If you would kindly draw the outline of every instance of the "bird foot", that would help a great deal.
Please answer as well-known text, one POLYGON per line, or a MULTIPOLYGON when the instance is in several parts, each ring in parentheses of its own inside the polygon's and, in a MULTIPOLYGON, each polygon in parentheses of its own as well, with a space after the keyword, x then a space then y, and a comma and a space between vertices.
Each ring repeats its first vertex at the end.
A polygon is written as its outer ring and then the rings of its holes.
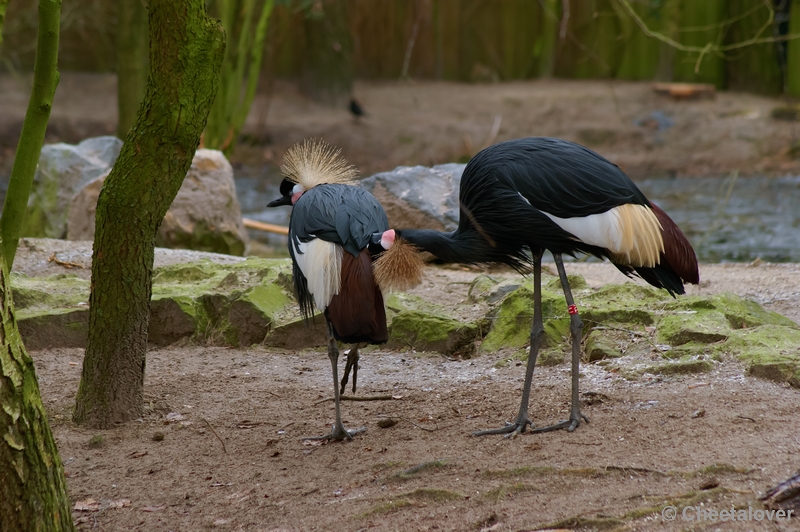
POLYGON ((347 430, 341 425, 338 426, 335 424, 332 429, 331 433, 326 435, 302 438, 303 441, 318 441, 322 440, 329 441, 341 441, 347 439, 348 441, 352 441, 354 435, 365 432, 367 430, 365 426, 358 429, 347 430))
POLYGON ((572 432, 579 426, 582 418, 588 425, 590 419, 580 412, 579 411, 577 416, 571 416, 570 419, 562 421, 553 425, 547 426, 531 430, 533 434, 548 432, 562 429, 566 429, 570 432, 572 432))
POLYGON ((501 434, 505 434, 505 438, 513 438, 525 431, 529 425, 533 429, 534 425, 529 419, 525 418, 512 423, 506 422, 505 426, 494 429, 490 429, 473 432, 473 436, 479 436, 501 434))

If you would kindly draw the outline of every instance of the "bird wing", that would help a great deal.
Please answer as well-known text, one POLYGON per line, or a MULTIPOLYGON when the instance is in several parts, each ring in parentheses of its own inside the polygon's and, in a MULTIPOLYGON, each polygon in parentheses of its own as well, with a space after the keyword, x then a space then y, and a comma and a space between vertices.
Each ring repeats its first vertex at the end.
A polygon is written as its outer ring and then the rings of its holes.
POLYGON ((380 203, 368 192, 359 187, 337 184, 319 185, 304 193, 294 206, 290 223, 290 233, 295 236, 294 242, 305 242, 317 238, 340 245, 354 256, 358 256, 360 250, 366 247, 372 234, 378 232, 388 230, 388 219, 380 203))
POLYGON ((528 203, 535 208, 560 218, 582 217, 603 213, 615 207, 629 203, 649 206, 649 202, 628 176, 612 163, 589 149, 565 140, 541 137, 532 137, 508 141, 487 148, 475 156, 466 167, 462 179, 462 203, 469 197, 471 183, 491 183, 483 186, 496 186, 514 190, 528 203))

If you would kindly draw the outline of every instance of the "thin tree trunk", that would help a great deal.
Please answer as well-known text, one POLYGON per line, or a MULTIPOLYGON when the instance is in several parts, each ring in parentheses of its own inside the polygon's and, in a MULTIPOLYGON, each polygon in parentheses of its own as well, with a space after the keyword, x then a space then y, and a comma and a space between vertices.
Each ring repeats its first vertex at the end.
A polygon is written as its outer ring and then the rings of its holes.
MULTIPOLYGON (((792 39, 787 43, 786 82, 786 92, 793 96, 800 96, 800 39, 792 39)), ((800 0, 792 0, 790 7, 789 35, 800 34, 800 0)))
POLYGON ((54 96, 59 80, 59 74, 57 68, 61 0, 40 0, 38 10, 39 28, 32 91, 22 128, 0 222, 2 237, 2 249, 7 266, 11 271, 22 226, 24 221, 29 195, 42 147, 54 96))
POLYGON ((124 139, 135 119, 146 88, 148 69, 148 28, 147 11, 144 0, 120 0, 118 7, 118 26, 116 47, 118 84, 117 92, 118 98, 118 121, 117 136, 124 139))
POLYGON ((312 12, 304 19, 304 30, 306 41, 306 52, 303 58, 303 67, 301 87, 304 92, 318 102, 333 106, 341 106, 347 103, 351 95, 354 75, 353 60, 353 45, 347 16, 347 2, 335 0, 325 0, 314 4, 314 9, 322 9, 321 13, 312 12))
POLYGON ((0 0, 0 44, 2 44, 2 29, 4 24, 5 14, 9 0, 0 0))
POLYGON ((73 420, 95 427, 106 427, 138 417, 141 413, 155 236, 162 219, 176 195, 190 166, 218 86, 218 76, 225 46, 224 33, 218 23, 207 16, 203 0, 149 0, 150 74, 144 100, 115 164, 101 191, 97 205, 90 302, 89 333, 73 420))

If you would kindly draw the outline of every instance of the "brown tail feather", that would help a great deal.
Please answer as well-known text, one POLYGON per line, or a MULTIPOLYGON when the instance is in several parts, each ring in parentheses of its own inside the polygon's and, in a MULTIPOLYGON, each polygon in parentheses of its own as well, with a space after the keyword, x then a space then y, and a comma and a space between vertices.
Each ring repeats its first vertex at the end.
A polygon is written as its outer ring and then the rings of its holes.
POLYGON ((372 343, 382 343, 388 341, 388 334, 383 297, 374 279, 370 254, 367 250, 362 250, 358 258, 347 252, 343 253, 341 268, 341 284, 339 293, 333 297, 325 312, 333 327, 337 339, 347 343, 367 342, 372 343))
POLYGON ((663 210, 651 202, 651 206, 663 229, 662 234, 664 245, 664 258, 670 267, 685 283, 699 284, 699 273, 696 255, 689 241, 680 229, 663 210))

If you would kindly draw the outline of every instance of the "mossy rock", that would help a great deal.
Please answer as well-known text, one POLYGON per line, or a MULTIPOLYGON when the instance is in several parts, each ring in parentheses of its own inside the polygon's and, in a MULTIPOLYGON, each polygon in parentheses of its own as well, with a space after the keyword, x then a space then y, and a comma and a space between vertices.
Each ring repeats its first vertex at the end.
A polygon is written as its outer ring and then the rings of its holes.
POLYGON ((643 369, 643 373, 648 373, 656 375, 680 375, 706 373, 711 371, 714 366, 712 361, 702 358, 698 358, 690 356, 685 356, 678 360, 659 364, 651 365, 643 369))
POLYGON ((90 292, 90 282, 73 274, 61 274, 45 277, 30 277, 22 274, 12 273, 11 277, 12 293, 16 310, 30 309, 70 308, 75 307, 82 303, 87 305, 90 292))
POLYGON ((748 365, 748 374, 759 377, 779 382, 788 382, 792 387, 800 388, 800 329, 778 325, 764 325, 756 328, 736 330, 725 344, 731 353, 748 365))
POLYGON ((282 288, 274 284, 259 284, 242 293, 236 300, 231 303, 228 313, 228 323, 236 337, 236 345, 245 346, 259 343, 263 343, 272 326, 276 314, 284 309, 291 301, 282 288))
POLYGON ((659 343, 677 346, 690 342, 707 343, 712 343, 726 340, 732 332, 729 322, 724 314, 715 310, 691 310, 663 316, 658 323, 657 337, 659 343))
POLYGON ((87 306, 79 309, 25 309, 17 311, 17 321, 20 333, 28 350, 36 350, 57 347, 68 347, 85 348, 88 335, 88 328, 89 310, 87 306))
POLYGON ((293 350, 307 348, 325 346, 327 342, 325 319, 321 314, 317 314, 314 318, 307 321, 302 318, 298 312, 286 312, 278 315, 263 343, 267 346, 293 350))
POLYGON ((685 312, 711 310, 716 310, 724 315, 732 329, 738 329, 756 327, 763 325, 780 325, 793 328, 800 328, 795 322, 775 312, 766 310, 756 302, 728 292, 711 296, 683 296, 664 305, 664 310, 670 312, 685 312))
POLYGON ((185 296, 152 297, 150 308, 150 319, 148 333, 148 342, 158 345, 169 345, 184 337, 192 336, 196 330, 199 309, 197 304, 192 298, 185 296))
MULTIPOLYGON (((543 288, 557 293, 564 291, 559 277, 547 275, 543 274, 542 280, 543 288)), ((583 277, 578 274, 571 274, 567 273, 567 279, 573 294, 577 291, 583 290, 588 288, 588 285, 583 277)), ((530 285, 532 288, 532 279, 530 285)))
POLYGON ((449 355, 471 356, 475 350, 475 341, 480 338, 480 329, 476 324, 462 321, 443 315, 417 310, 403 310, 392 318, 388 347, 406 347, 422 351, 435 351, 449 355))
MULTIPOLYGON (((523 285, 508 295, 490 317, 491 321, 491 327, 481 346, 482 351, 493 352, 501 348, 520 348, 529 344, 534 305, 533 290, 529 286, 523 285)), ((568 315, 564 297, 542 289, 542 305, 546 337, 542 347, 557 345, 563 341, 564 337, 563 326, 559 324, 548 325, 551 320, 567 318, 568 315)))
POLYGON ((603 334, 599 331, 592 331, 587 337, 585 343, 585 351, 587 362, 595 362, 601 360, 618 358, 623 356, 620 350, 603 334))

